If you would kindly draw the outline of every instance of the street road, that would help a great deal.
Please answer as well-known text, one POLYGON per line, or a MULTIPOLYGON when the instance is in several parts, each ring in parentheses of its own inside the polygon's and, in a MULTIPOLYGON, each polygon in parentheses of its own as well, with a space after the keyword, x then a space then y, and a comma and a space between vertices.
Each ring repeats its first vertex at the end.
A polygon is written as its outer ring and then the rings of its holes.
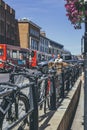
POLYGON ((0 82, 7 82, 9 79, 9 74, 7 73, 0 73, 0 82))

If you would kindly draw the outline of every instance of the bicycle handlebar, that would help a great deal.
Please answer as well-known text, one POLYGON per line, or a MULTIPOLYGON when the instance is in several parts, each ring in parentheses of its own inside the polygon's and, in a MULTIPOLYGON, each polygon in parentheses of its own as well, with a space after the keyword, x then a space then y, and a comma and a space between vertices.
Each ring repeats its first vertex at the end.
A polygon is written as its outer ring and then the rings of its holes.
POLYGON ((2 83, 4 82, 0 83, 0 97, 9 96, 7 95, 12 94, 12 92, 16 91, 20 91, 22 89, 27 88, 33 85, 34 83, 33 82, 25 84, 20 86, 21 85, 15 85, 11 83, 7 82, 2 83))

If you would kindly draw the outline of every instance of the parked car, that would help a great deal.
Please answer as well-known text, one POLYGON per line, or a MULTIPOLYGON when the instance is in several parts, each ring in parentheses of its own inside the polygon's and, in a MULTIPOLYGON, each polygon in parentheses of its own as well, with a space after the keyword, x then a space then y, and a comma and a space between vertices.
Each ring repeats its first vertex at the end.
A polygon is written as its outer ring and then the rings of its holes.
POLYGON ((41 72, 46 74, 47 72, 48 74, 48 65, 50 62, 54 62, 57 57, 56 55, 55 57, 50 59, 51 60, 45 61, 41 61, 43 62, 38 63, 38 67, 41 72))
MULTIPOLYGON (((55 57, 50 59, 51 60, 45 61, 41 61, 43 62, 38 63, 38 67, 41 72, 46 74, 47 72, 48 74, 48 64, 52 62, 54 62, 57 57, 56 55, 55 57)), ((77 64, 83 65, 84 64, 84 60, 73 59, 69 56, 67 54, 66 58, 63 54, 64 58, 63 61, 67 63, 72 64, 79 63, 77 64)))

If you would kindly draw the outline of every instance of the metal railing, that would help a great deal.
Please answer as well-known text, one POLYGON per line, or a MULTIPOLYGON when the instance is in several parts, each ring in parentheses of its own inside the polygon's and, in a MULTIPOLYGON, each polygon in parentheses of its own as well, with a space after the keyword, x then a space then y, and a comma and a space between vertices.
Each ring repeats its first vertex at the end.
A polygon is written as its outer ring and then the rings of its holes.
MULTIPOLYGON (((44 109, 44 114, 46 114, 47 106, 49 110, 56 110, 58 106, 56 105, 58 104, 60 99, 64 99, 67 93, 73 86, 79 76, 81 72, 81 67, 77 65, 73 65, 73 66, 66 67, 62 67, 61 71, 58 74, 58 68, 56 69, 50 69, 50 70, 48 74, 40 74, 36 73, 29 74, 29 70, 28 72, 17 72, 12 75, 21 75, 27 78, 28 78, 29 82, 26 84, 19 86, 15 85, 14 81, 12 80, 14 84, 14 87, 8 84, 8 86, 10 86, 9 90, 6 90, 5 84, 4 83, 3 87, 1 83, 2 89, 0 89, 0 99, 2 99, 2 101, 0 107, 0 129, 3 130, 2 127, 4 118, 7 118, 8 118, 9 121, 9 116, 7 117, 7 116, 5 117, 6 114, 9 113, 9 110, 13 109, 11 104, 10 106, 9 104, 9 109, 7 108, 5 112, 2 103, 3 101, 7 103, 8 105, 9 101, 12 105, 15 101, 16 104, 17 105, 18 105, 16 102, 18 99, 16 99, 15 95, 19 97, 22 92, 21 90, 27 87, 29 88, 29 93, 26 97, 29 104, 26 112, 22 117, 15 119, 12 123, 7 129, 8 130, 14 129, 16 127, 17 130, 20 128, 24 129, 21 124, 25 123, 26 122, 29 126, 28 125, 29 130, 38 130, 38 127, 39 111, 38 107, 40 107, 40 109, 44 109), (11 98, 12 94, 14 95, 13 98, 11 98), (14 89, 17 88, 19 89, 14 89), (19 95, 18 93, 19 91, 19 95)), ((18 110, 14 111, 17 112, 18 112, 18 110)), ((23 95, 24 97, 24 94, 23 95)), ((11 117, 10 118, 11 120, 11 117)))

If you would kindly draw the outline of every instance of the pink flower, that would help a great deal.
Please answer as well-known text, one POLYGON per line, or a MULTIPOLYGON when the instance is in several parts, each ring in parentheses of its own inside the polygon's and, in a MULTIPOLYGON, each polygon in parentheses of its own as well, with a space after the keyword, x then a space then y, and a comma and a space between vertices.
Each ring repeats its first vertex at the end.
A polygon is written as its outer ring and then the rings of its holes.
POLYGON ((81 21, 82 23, 86 14, 87 16, 87 11, 85 11, 84 0, 65 0, 66 2, 65 6, 67 14, 66 15, 71 22, 74 26, 76 29, 76 25, 79 30, 81 23, 81 21))

